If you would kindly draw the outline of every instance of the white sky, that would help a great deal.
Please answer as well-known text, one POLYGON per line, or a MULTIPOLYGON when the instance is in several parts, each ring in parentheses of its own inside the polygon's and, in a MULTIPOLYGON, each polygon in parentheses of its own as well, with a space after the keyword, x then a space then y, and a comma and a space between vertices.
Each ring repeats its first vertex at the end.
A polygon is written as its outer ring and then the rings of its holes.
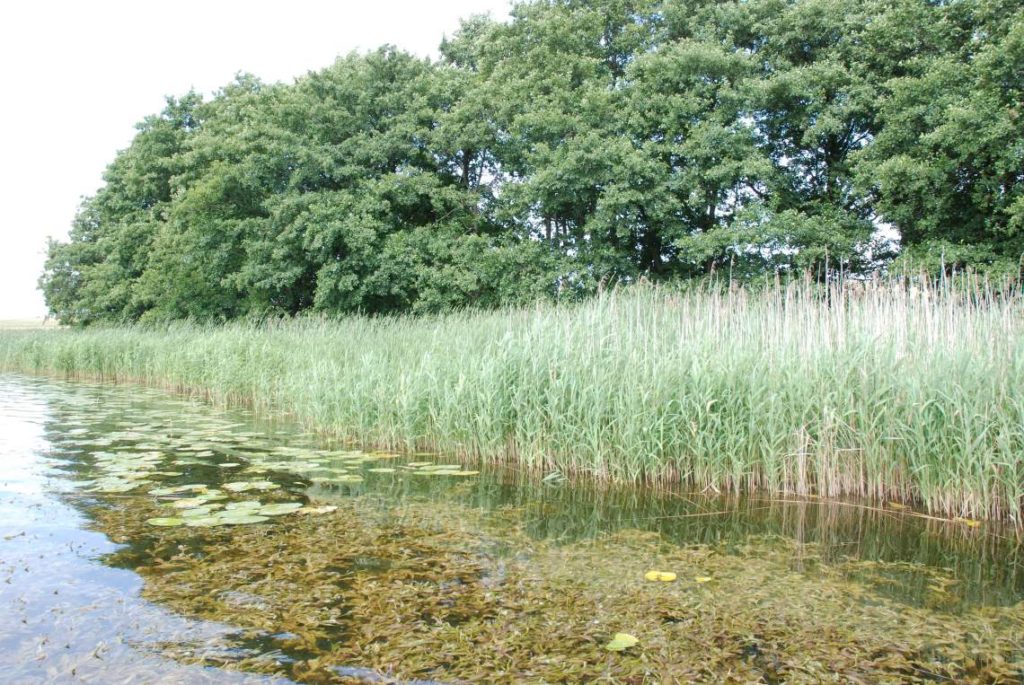
POLYGON ((193 87, 207 94, 228 83, 239 70, 252 73, 266 81, 285 81, 331 64, 336 56, 389 43, 423 56, 434 56, 442 37, 456 30, 460 18, 489 11, 495 18, 506 19, 510 0, 377 0, 369 3, 348 1, 180 0, 159 3, 143 0, 100 0, 78 1, 13 0, 0 5, 0 319, 43 317, 47 311, 35 283, 42 270, 47 235, 64 239, 81 197, 93 194, 102 182, 101 174, 118 150, 128 146, 139 120, 162 109, 165 95, 181 95, 193 87))

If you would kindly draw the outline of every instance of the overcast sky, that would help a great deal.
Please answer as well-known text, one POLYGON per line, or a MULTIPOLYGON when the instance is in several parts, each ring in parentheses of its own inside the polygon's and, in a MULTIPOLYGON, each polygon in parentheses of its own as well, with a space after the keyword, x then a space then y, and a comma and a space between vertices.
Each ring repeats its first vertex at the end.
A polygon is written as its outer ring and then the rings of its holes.
POLYGON ((207 94, 228 83, 239 70, 252 73, 266 81, 286 81, 331 64, 338 55, 390 43, 420 55, 434 55, 443 35, 453 33, 461 18, 483 12, 504 20, 510 5, 509 0, 376 0, 370 3, 342 1, 183 0, 157 3, 144 0, 97 0, 66 2, 35 0, 0 4, 0 216, 0 319, 42 317, 46 310, 35 283, 42 269, 47 235, 64 239, 81 197, 96 192, 104 168, 131 140, 136 122, 162 109, 165 95, 180 95, 193 87, 207 94))

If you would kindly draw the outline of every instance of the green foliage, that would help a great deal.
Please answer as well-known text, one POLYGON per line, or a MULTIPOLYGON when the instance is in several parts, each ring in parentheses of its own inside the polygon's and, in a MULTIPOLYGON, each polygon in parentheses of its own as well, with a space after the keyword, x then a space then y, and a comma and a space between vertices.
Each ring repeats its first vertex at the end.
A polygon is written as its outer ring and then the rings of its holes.
POLYGON ((739 279, 806 270, 825 278, 829 269, 867 273, 893 262, 935 273, 967 267, 1017 275, 1024 248, 1024 11, 1013 0, 758 0, 684 3, 677 0, 540 0, 517 5, 506 24, 475 16, 441 46, 440 61, 421 60, 390 47, 346 57, 289 85, 268 85, 243 74, 207 102, 190 93, 140 125, 136 139, 109 167, 104 188, 83 203, 68 243, 53 243, 41 283, 51 310, 64 322, 194 319, 211 321, 297 312, 437 312, 467 305, 490 307, 542 298, 569 299, 593 293, 604 283, 698 278, 727 270, 739 279))

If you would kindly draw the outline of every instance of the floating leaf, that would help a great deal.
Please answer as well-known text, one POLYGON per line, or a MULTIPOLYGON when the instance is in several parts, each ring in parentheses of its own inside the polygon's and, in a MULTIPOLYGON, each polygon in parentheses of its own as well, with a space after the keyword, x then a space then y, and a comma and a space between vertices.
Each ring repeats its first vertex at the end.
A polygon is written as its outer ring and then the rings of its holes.
POLYGON ((671 582, 676 580, 677 574, 673 572, 665 572, 653 570, 647 572, 644 576, 646 580, 651 581, 671 582))
POLYGON ((186 509, 180 512, 180 516, 184 518, 201 518, 209 515, 214 508, 215 505, 206 505, 188 509, 186 509))
POLYGON ((278 484, 265 480, 263 481, 243 481, 227 483, 222 486, 226 489, 235 492, 243 492, 251 490, 270 490, 280 488, 278 484))
POLYGON ((248 514, 250 515, 233 516, 220 518, 222 522, 227 525, 236 525, 262 523, 271 520, 267 517, 258 515, 248 514))
POLYGON ((136 482, 105 483, 90 489, 89 492, 110 493, 120 493, 129 492, 150 481, 138 481, 136 482))
POLYGON ((375 473, 379 473, 386 474, 395 473, 397 469, 385 467, 379 467, 377 468, 373 468, 367 469, 368 472, 375 473))
POLYGON ((612 640, 604 646, 606 650, 618 652, 623 651, 638 644, 639 640, 635 636, 625 633, 616 633, 612 640))
POLYGON ((191 484, 182 486, 158 488, 147 492, 148 494, 156 496, 165 496, 183 493, 189 491, 195 491, 206 490, 207 486, 203 484, 191 484))
POLYGON ((185 523, 184 519, 175 517, 158 517, 154 518, 151 518, 146 521, 150 525, 162 527, 174 527, 183 525, 185 523))
POLYGON ((713 578, 709 576, 698 576, 694 578, 695 582, 703 584, 709 582, 714 579, 713 578))
POLYGON ((248 500, 246 501, 241 501, 228 503, 224 509, 228 510, 258 509, 263 506, 262 502, 255 500, 248 500))
POLYGON ((171 506, 178 509, 188 509, 198 507, 207 504, 209 500, 203 497, 191 497, 177 500, 171 503, 171 506))
POLYGON ((207 517, 188 518, 184 521, 186 526, 191 527, 211 527, 225 525, 223 517, 215 516, 209 516, 207 517))
POLYGON ((295 502, 297 503, 285 503, 269 504, 264 506, 257 510, 259 515, 264 516, 275 516, 293 513, 304 507, 304 504, 295 502))

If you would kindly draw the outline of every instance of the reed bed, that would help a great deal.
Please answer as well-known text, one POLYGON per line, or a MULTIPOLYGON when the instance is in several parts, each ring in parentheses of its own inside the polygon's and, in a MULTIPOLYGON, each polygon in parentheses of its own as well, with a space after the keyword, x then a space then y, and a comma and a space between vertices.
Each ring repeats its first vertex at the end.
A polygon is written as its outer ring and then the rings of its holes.
POLYGON ((874 282, 822 288, 800 283, 755 289, 705 287, 682 292, 646 287, 604 294, 582 304, 426 317, 305 319, 211 326, 181 323, 168 326, 0 332, 0 369, 134 382, 205 394, 212 401, 292 414, 315 428, 382 447, 435 451, 538 471, 624 482, 681 483, 706 491, 791 493, 835 498, 852 496, 917 504, 938 515, 1002 519, 1021 527, 1024 498, 1024 322, 1021 296, 975 286, 966 290, 874 282))

